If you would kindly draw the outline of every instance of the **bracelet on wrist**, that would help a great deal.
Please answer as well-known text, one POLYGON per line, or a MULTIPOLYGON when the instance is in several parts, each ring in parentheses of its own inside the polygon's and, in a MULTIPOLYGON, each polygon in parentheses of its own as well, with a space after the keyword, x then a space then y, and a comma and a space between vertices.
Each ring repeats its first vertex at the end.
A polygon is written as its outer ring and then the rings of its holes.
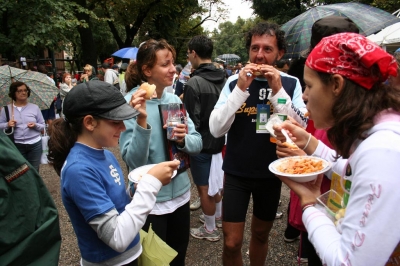
POLYGON ((303 152, 308 146, 311 140, 312 135, 310 132, 309 135, 306 145, 302 148, 303 152))
POLYGON ((305 210, 310 207, 314 207, 315 205, 315 203, 307 203, 309 204, 304 204, 302 207, 302 212, 304 213, 305 210))

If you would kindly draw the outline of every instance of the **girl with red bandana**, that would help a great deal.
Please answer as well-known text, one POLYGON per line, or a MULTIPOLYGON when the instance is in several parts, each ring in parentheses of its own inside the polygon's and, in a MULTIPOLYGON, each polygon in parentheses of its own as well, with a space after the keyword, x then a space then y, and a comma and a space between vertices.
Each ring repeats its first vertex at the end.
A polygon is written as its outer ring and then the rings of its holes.
POLYGON ((279 132, 282 127, 291 133, 296 144, 308 154, 322 157, 335 163, 332 169, 351 185, 345 215, 340 225, 336 227, 330 219, 314 206, 320 194, 321 175, 314 181, 306 183, 298 183, 284 177, 280 177, 300 198, 303 211, 303 222, 309 234, 309 239, 315 247, 324 265, 390 265, 399 260, 398 247, 400 240, 400 207, 399 203, 400 195, 397 190, 400 185, 397 166, 400 159, 400 90, 382 83, 389 77, 397 75, 397 65, 393 57, 361 35, 353 33, 340 33, 323 39, 312 51, 307 59, 304 74, 304 80, 308 90, 308 100, 307 107, 316 129, 327 129, 328 138, 334 149, 329 148, 301 128, 288 123, 274 127, 279 139, 283 139, 279 132))

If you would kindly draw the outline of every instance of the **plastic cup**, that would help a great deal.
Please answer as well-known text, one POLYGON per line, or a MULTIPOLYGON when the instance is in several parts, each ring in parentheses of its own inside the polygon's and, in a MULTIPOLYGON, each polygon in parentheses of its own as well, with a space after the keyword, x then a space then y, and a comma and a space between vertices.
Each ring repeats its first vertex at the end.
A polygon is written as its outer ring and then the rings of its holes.
POLYGON ((167 139, 171 140, 175 140, 178 138, 174 135, 174 131, 173 131, 175 127, 179 124, 179 121, 175 120, 168 120, 167 123, 167 139))

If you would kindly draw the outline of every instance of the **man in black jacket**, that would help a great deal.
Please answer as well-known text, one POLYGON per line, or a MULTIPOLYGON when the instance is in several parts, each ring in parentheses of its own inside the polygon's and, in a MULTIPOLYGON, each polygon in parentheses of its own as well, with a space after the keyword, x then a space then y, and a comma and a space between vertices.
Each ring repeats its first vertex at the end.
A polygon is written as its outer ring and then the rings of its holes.
POLYGON ((215 182, 217 186, 211 186, 209 192, 209 179, 212 159, 221 163, 221 167, 217 167, 219 171, 222 166, 222 157, 221 152, 225 142, 225 137, 216 138, 211 135, 209 128, 209 117, 218 99, 225 82, 225 74, 223 70, 217 68, 212 64, 211 57, 213 50, 213 43, 207 36, 195 36, 188 42, 188 58, 195 70, 186 84, 184 97, 184 101, 187 111, 194 123, 197 131, 201 134, 203 142, 203 149, 200 154, 191 157, 191 172, 199 193, 203 215, 200 215, 200 220, 205 225, 191 229, 191 235, 196 238, 212 241, 217 241, 221 238, 217 227, 222 227, 221 212, 221 196, 219 193, 222 186, 223 173, 213 173, 212 178, 221 181, 215 182))

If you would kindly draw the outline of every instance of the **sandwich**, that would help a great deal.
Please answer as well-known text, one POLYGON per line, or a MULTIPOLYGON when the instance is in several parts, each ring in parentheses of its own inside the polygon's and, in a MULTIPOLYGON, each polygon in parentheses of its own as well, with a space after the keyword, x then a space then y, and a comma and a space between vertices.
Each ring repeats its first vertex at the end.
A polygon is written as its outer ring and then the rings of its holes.
POLYGON ((262 76, 263 74, 261 71, 261 65, 257 65, 257 67, 255 68, 257 68, 253 73, 253 75, 258 76, 262 76))
POLYGON ((146 82, 145 82, 143 83, 142 83, 139 89, 142 89, 146 91, 145 99, 150 100, 152 98, 156 88, 156 86, 152 84, 150 84, 146 82))

